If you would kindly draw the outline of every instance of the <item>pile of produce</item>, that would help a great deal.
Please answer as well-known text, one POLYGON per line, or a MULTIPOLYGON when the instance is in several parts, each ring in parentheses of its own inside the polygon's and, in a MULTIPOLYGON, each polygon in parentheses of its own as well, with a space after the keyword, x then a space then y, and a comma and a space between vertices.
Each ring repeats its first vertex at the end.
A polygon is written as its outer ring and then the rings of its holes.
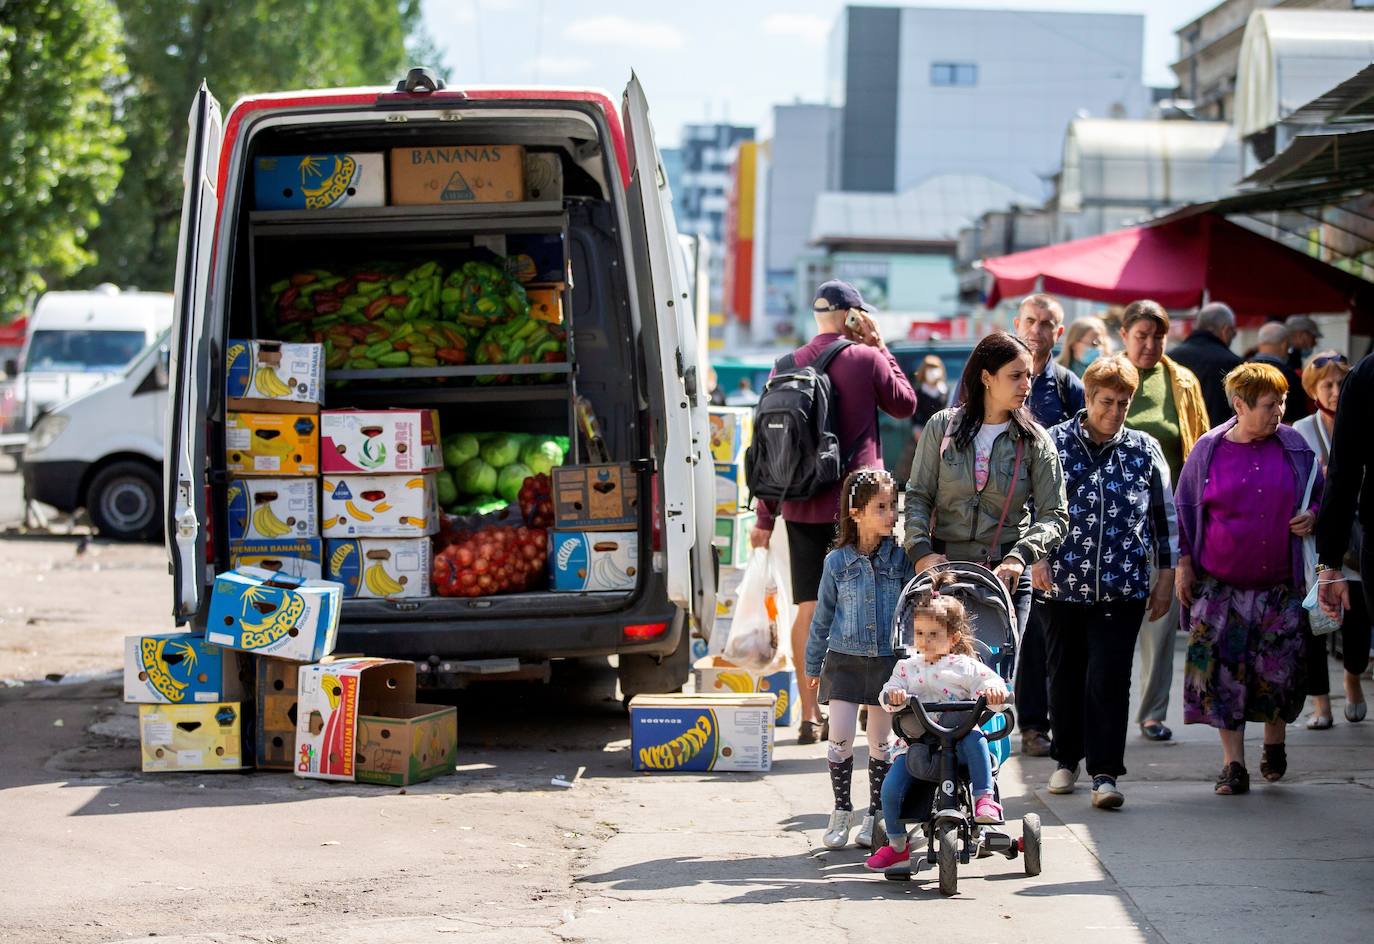
POLYGON ((542 474, 546 480, 552 468, 563 463, 568 442, 567 437, 509 433, 457 433, 445 437, 443 441, 444 469, 437 474, 437 489, 440 506, 453 514, 484 514, 518 502, 527 479, 542 474))
POLYGON ((433 589, 441 596, 484 596, 506 592, 521 592, 544 584, 548 547, 547 533, 544 529, 495 525, 456 534, 452 542, 435 556, 432 568, 433 589))

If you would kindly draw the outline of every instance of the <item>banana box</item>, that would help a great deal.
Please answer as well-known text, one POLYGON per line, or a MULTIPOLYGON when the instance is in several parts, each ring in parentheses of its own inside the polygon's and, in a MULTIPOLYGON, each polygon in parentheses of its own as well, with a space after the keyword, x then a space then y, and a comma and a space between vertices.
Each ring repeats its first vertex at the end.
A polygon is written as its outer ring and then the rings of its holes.
POLYGON ((324 153, 320 154, 261 157, 254 161, 254 191, 256 208, 260 210, 313 210, 343 207, 380 207, 386 204, 386 178, 385 155, 381 153, 324 153))
POLYGON ((794 708, 799 697, 797 673, 785 654, 763 671, 755 672, 739 667, 718 655, 710 655, 694 662, 694 670, 697 694, 708 694, 739 692, 771 693, 777 697, 774 706, 774 724, 780 727, 790 727, 794 719, 794 708))
POLYGON ((388 717, 359 716, 356 752, 358 756, 356 778, 360 782, 399 786, 430 780, 454 772, 457 755, 456 707, 410 703, 388 708, 388 717))
POLYGON ((217 702, 201 704, 140 705, 139 716, 142 768, 143 772, 239 770, 243 768, 241 729, 241 702, 217 702))
POLYGON ((712 543, 718 550, 718 559, 722 568, 743 568, 748 561, 750 554, 750 533, 756 521, 755 512, 747 511, 724 515, 718 514, 715 520, 715 532, 712 543))
POLYGON ((343 588, 335 582, 299 578, 260 568, 245 567, 216 575, 212 590, 205 638, 210 644, 301 662, 315 662, 333 650, 338 624, 343 588))
POLYGON ((721 619, 732 620, 738 601, 738 591, 743 579, 744 569, 739 567, 733 567, 727 568, 722 566, 718 574, 716 602, 716 615, 717 625, 721 619))
POLYGON ((370 474, 393 473, 420 473, 441 470, 444 466, 440 442, 438 413, 434 410, 393 409, 372 411, 358 410, 326 410, 321 415, 321 463, 323 472, 370 474))
POLYGON ((743 462, 718 462, 714 463, 715 473, 715 486, 716 516, 733 515, 749 506, 749 495, 743 462))
POLYGON ((209 644, 200 635, 187 633, 125 637, 124 670, 124 701, 130 703, 159 704, 205 703, 240 700, 244 695, 247 672, 239 653, 209 644))
POLYGON ((432 544, 429 538, 413 539, 331 539, 325 543, 325 578, 342 584, 345 598, 367 598, 388 599, 429 597, 432 562, 432 544))
POLYGON ((313 476, 319 472, 319 432, 317 415, 244 412, 230 412, 226 414, 225 435, 228 472, 234 475, 313 476))
POLYGON ((551 472, 555 526, 565 530, 600 530, 617 531, 636 527, 638 523, 638 481, 630 464, 603 464, 599 465, 574 465, 555 467, 551 472))
POLYGON ((573 592, 629 590, 635 588, 638 565, 638 532, 566 531, 553 530, 549 532, 550 549, 548 565, 551 577, 551 590, 558 592, 573 592))
POLYGON ((709 422, 711 441, 711 451, 715 462, 742 463, 745 451, 751 442, 753 423, 753 409, 738 407, 712 406, 709 410, 709 422))
POLYGON ((319 535, 318 486, 313 478, 293 477, 274 478, 243 478, 230 480, 227 490, 227 537, 230 542, 245 540, 279 540, 290 537, 315 537, 319 535))
POLYGON ((230 339, 227 350, 226 394, 228 410, 235 411, 275 412, 298 414, 318 411, 322 393, 324 356, 322 344, 230 339))
POLYGON ((771 769, 776 695, 769 693, 732 693, 728 694, 692 694, 638 695, 631 699, 630 708, 632 769, 644 771, 767 771, 771 769))
POLYGON ((349 658, 298 667, 296 731, 296 751, 293 768, 297 776, 318 779, 353 781, 358 778, 359 717, 391 717, 405 705, 414 703, 416 691, 416 668, 413 662, 371 658, 349 658))
POLYGON ((232 570, 250 566, 287 576, 307 580, 319 580, 323 577, 322 558, 322 540, 317 537, 268 540, 242 540, 229 542, 229 565, 232 570))
POLYGON ((256 671, 255 700, 256 716, 254 765, 257 769, 292 770, 295 758, 299 663, 286 660, 258 656, 254 658, 256 671))
POLYGON ((349 475, 327 474, 322 479, 322 535, 327 538, 364 537, 391 538, 421 538, 438 531, 438 514, 436 474, 431 472, 418 475, 349 475))
POLYGON ((519 202, 525 200, 525 155, 523 146, 495 144, 392 148, 390 152, 390 203, 395 206, 414 205, 519 202))

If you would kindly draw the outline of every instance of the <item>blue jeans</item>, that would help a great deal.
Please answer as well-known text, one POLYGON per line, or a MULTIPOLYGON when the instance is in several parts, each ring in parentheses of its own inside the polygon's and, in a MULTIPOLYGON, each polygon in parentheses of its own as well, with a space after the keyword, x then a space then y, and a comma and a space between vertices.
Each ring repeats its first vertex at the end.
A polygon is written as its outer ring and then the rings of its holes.
MULTIPOLYGON (((895 759, 884 780, 881 790, 881 800, 884 825, 889 836, 901 836, 905 831, 900 819, 903 800, 916 782, 907 769, 904 755, 895 759)), ((992 792, 992 776, 991 759, 985 733, 980 728, 975 728, 956 744, 956 753, 960 761, 968 768, 974 796, 992 792)))

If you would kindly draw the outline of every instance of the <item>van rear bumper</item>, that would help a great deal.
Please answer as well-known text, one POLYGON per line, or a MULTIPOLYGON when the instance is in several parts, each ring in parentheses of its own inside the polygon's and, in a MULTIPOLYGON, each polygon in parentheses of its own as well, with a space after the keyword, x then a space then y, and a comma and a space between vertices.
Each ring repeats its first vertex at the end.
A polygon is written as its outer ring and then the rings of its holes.
POLYGON ((21 464, 26 497, 65 512, 74 511, 82 502, 80 486, 91 463, 78 460, 61 461, 29 461, 21 464))

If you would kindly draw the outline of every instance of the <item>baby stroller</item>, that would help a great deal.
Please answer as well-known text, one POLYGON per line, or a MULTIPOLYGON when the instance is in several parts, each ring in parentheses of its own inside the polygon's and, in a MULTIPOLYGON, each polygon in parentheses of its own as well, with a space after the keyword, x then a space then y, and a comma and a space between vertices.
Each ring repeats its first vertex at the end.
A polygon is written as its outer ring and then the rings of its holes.
MULTIPOLYGON (((1011 708, 992 709, 981 696, 976 701, 923 703, 912 698, 893 717, 894 732, 911 746, 901 760, 917 782, 904 799, 900 822, 918 825, 927 842, 922 857, 913 852, 908 863, 885 870, 886 879, 904 882, 923 869, 938 863, 939 889, 945 895, 957 894, 958 864, 999 853, 1010 859, 1022 857, 1027 876, 1041 873, 1041 823, 1033 812, 1021 817, 1021 837, 1013 838, 1004 824, 986 825, 974 822, 974 804, 968 772, 957 760, 955 744, 978 724, 986 731, 993 762, 995 798, 1001 803, 995 775, 1007 755, 1007 740, 1015 724, 1011 708)), ((958 582, 942 587, 939 593, 957 596, 964 606, 974 629, 974 647, 980 659, 1010 683, 1018 638, 1012 598, 1003 584, 989 569, 971 562, 946 562, 913 577, 904 589, 894 617, 893 646, 898 658, 905 658, 911 646, 912 609, 918 594, 929 589, 935 573, 953 571, 958 582)), ((874 853, 889 841, 880 816, 873 831, 872 849, 874 853)))

